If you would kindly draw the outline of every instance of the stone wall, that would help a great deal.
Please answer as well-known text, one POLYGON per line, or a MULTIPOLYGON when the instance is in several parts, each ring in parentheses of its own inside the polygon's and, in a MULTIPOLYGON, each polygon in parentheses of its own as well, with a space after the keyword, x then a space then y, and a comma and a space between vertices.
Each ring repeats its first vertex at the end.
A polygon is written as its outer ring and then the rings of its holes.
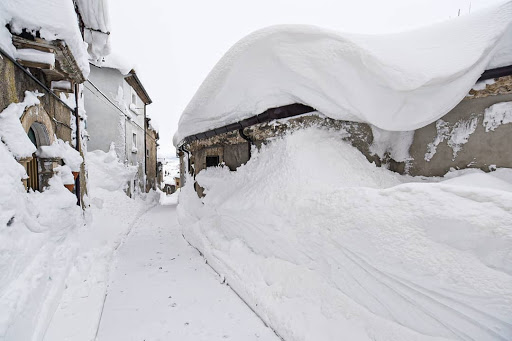
MULTIPOLYGON (((40 105, 26 109, 27 110, 21 119, 25 130, 28 131, 34 122, 43 124, 48 132, 49 141, 52 142, 55 136, 60 139, 71 143, 73 131, 70 124, 72 119, 75 120, 74 113, 65 105, 60 101, 54 97, 21 69, 5 56, 0 54, 0 86, 0 112, 12 103, 18 103, 23 101, 25 96, 25 91, 37 91, 44 96, 39 97, 40 105)), ((82 164, 82 170, 79 178, 82 199, 87 190, 86 183, 85 169, 82 164)))
POLYGON ((147 182, 146 187, 146 191, 149 191, 151 189, 156 189, 157 184, 158 180, 158 173, 157 150, 157 145, 158 133, 154 130, 147 126, 146 122, 146 180, 147 182))
POLYGON ((478 90, 474 89, 470 90, 468 97, 473 98, 480 98, 485 97, 512 93, 512 75, 506 76, 487 81, 481 82, 486 86, 483 88, 478 90), (484 84, 489 82, 490 84, 484 84))

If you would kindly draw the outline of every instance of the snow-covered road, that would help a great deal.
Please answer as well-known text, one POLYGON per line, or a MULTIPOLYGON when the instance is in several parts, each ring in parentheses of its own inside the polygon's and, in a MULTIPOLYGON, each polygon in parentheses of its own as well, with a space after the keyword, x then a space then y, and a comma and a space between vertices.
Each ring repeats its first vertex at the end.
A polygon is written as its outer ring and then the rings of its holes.
POLYGON ((175 205, 154 207, 139 218, 130 234, 118 250, 116 263, 112 271, 106 299, 97 336, 97 341, 108 340, 181 340, 279 340, 232 291, 228 286, 221 284, 216 273, 212 271, 195 249, 189 246, 182 237, 180 228, 177 222, 175 205))

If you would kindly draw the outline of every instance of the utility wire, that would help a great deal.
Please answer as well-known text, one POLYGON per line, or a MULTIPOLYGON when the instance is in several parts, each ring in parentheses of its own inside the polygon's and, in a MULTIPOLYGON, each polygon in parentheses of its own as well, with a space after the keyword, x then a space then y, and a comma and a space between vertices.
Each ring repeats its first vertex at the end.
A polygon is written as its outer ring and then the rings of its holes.
POLYGON ((154 141, 157 142, 157 140, 152 137, 146 130, 146 129, 142 127, 138 124, 129 118, 129 116, 121 109, 107 96, 93 83, 89 80, 86 80, 85 87, 87 89, 98 98, 100 98, 93 90, 88 87, 87 87, 86 83, 88 83, 105 99, 107 100, 109 104, 122 114, 124 117, 132 122, 132 124, 136 126, 143 131, 144 131, 147 136, 154 141))

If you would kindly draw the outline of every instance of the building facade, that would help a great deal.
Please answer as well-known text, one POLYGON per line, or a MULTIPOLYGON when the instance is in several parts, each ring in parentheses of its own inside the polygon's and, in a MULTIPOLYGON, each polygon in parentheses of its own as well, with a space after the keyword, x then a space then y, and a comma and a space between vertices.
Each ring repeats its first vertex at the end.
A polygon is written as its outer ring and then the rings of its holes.
MULTIPOLYGON (((440 119, 422 128, 408 132, 391 132, 383 131, 364 123, 336 120, 319 115, 313 108, 299 104, 270 109, 260 114, 236 123, 187 137, 178 148, 181 170, 181 183, 185 181, 185 172, 195 175, 205 168, 222 164, 233 171, 250 159, 252 146, 258 148, 272 138, 280 136, 291 130, 314 126, 319 126, 346 132, 344 139, 362 152, 368 160, 402 174, 417 176, 442 176, 452 169, 478 168, 484 171, 491 171, 500 167, 512 168, 512 151, 510 144, 512 133, 512 99, 512 66, 484 72, 479 82, 458 105, 440 119), (404 149, 400 153, 396 153, 399 144, 404 149)), ((197 193, 203 196, 203 189, 195 183, 197 193)))
POLYGON ((156 149, 158 137, 158 133, 152 129, 148 130, 146 107, 152 102, 133 69, 126 75, 116 68, 91 66, 91 72, 84 86, 84 99, 87 116, 86 127, 88 134, 88 150, 99 150, 108 151, 113 142, 118 158, 127 165, 138 167, 136 178, 129 186, 127 194, 131 196, 138 192, 145 192, 152 188, 156 177, 156 149), (148 181, 147 174, 149 169, 153 181, 148 181), (155 160, 155 165, 149 164, 152 160, 152 154, 155 160), (151 153, 147 147, 148 139, 151 153))
MULTIPOLYGON (((85 76, 68 44, 60 39, 51 41, 41 38, 38 32, 22 30, 21 33, 11 32, 13 46, 16 50, 17 57, 13 58, 9 53, 0 49, 0 110, 0 114, 13 103, 23 104, 29 93, 36 94, 40 103, 27 105, 19 117, 24 131, 37 150, 33 155, 17 158, 18 162, 22 164, 25 168, 27 176, 23 181, 27 190, 43 191, 58 166, 65 165, 64 161, 60 156, 48 157, 40 156, 41 147, 49 146, 59 141, 65 143, 74 148, 83 156, 84 145, 83 133, 82 97, 82 89, 81 85, 85 80, 85 76)), ((86 176, 83 163, 75 171, 75 178, 74 183, 69 183, 65 186, 77 195, 77 204, 83 204, 83 197, 86 193, 86 176)))
POLYGON ((146 133, 145 137, 146 173, 146 190, 148 191, 151 189, 155 190, 159 187, 160 183, 159 181, 161 169, 161 165, 159 166, 157 158, 157 150, 158 146, 159 134, 157 130, 151 125, 151 119, 148 117, 146 117, 145 124, 145 129, 146 133))

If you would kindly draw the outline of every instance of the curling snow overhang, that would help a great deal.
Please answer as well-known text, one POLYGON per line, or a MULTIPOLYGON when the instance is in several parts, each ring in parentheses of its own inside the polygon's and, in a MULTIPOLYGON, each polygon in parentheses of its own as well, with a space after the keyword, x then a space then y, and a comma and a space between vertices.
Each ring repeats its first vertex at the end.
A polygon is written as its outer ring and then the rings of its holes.
POLYGON ((259 112, 293 103, 302 103, 333 119, 363 122, 391 131, 409 131, 423 127, 443 116, 460 102, 486 70, 498 68, 512 64, 512 0, 497 6, 430 26, 406 32, 383 35, 366 35, 339 33, 311 26, 293 25, 270 27, 247 36, 232 47, 211 71, 181 116, 178 129, 174 137, 174 145, 180 144, 184 138, 251 118, 259 112))

